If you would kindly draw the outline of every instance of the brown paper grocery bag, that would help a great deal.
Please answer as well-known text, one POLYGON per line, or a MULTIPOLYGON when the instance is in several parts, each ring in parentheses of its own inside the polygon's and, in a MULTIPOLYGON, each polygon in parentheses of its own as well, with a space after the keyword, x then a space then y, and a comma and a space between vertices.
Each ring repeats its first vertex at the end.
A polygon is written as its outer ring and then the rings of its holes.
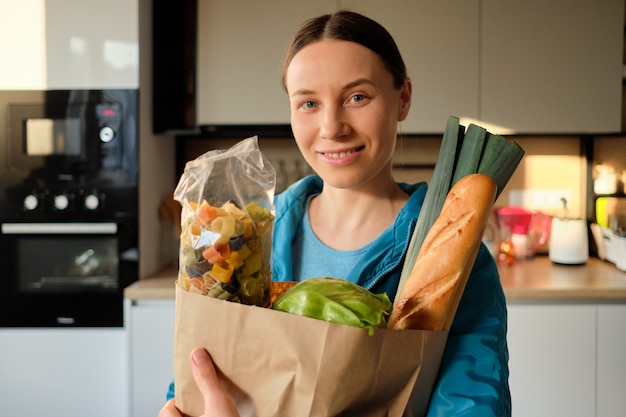
POLYGON ((332 323, 268 309, 215 299, 187 291, 176 286, 175 363, 175 387, 176 405, 185 415, 198 416, 204 412, 203 400, 191 374, 189 358, 193 348, 205 347, 210 353, 221 376, 225 379, 242 417, 368 416, 416 416, 425 414, 447 338, 447 331, 392 330, 380 329, 370 336, 365 329, 332 323), (409 400, 417 414, 403 413, 409 400))

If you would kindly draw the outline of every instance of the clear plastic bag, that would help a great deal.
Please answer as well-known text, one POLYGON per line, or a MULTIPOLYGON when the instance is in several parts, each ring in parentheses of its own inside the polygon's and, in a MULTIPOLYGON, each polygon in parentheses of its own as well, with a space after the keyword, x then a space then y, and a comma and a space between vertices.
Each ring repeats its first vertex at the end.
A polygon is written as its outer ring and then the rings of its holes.
POLYGON ((257 136, 240 141, 229 149, 210 151, 187 163, 173 196, 182 205, 178 285, 184 289, 212 297, 252 305, 267 306, 270 300, 271 280, 271 252, 274 214, 275 170, 258 148, 257 136))

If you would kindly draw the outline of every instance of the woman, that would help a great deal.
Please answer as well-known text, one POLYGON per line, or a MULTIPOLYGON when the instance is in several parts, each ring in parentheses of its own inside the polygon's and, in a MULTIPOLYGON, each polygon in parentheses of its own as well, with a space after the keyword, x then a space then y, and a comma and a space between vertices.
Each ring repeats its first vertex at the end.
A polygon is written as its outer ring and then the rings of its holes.
MULTIPOLYGON (((398 123, 406 118, 411 104, 412 87, 400 54, 391 36, 382 26, 363 16, 347 11, 342 11, 309 20, 296 33, 286 57, 283 69, 283 82, 289 98, 293 133, 300 151, 317 175, 306 177, 275 198, 276 214, 273 250, 273 279, 280 281, 299 280, 317 276, 342 277, 375 292, 385 291, 392 299, 395 295, 409 240, 422 204, 426 189, 426 183, 410 185, 395 182, 392 172, 392 156, 395 148, 398 123)), ((480 251, 453 323, 428 412, 428 416, 510 416, 506 335, 506 305, 495 262, 483 246, 480 251)), ((205 396, 206 416, 237 416, 234 404, 221 389, 209 356, 204 350, 197 350, 192 353, 192 369, 205 396)), ((179 415, 171 400, 160 413, 162 417, 179 415)))

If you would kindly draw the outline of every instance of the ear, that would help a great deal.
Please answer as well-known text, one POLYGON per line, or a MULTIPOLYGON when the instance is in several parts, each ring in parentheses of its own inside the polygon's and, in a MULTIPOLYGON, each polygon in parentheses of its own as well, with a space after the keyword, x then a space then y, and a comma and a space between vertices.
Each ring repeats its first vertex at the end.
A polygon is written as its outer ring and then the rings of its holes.
POLYGON ((408 115, 411 103, 412 91, 412 84, 410 78, 406 77, 404 84, 401 88, 400 93, 400 99, 398 113, 398 121, 404 121, 408 115))

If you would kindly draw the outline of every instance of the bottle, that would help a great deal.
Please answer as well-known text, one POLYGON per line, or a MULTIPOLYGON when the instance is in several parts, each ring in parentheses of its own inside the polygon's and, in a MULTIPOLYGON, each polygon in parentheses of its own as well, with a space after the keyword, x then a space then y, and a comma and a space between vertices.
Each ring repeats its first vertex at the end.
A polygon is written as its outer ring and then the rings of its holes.
POLYGON ((515 248, 513 243, 511 239, 505 239, 500 242, 498 249, 498 253, 496 261, 499 266, 511 266, 515 264, 516 255, 515 252, 515 248))

